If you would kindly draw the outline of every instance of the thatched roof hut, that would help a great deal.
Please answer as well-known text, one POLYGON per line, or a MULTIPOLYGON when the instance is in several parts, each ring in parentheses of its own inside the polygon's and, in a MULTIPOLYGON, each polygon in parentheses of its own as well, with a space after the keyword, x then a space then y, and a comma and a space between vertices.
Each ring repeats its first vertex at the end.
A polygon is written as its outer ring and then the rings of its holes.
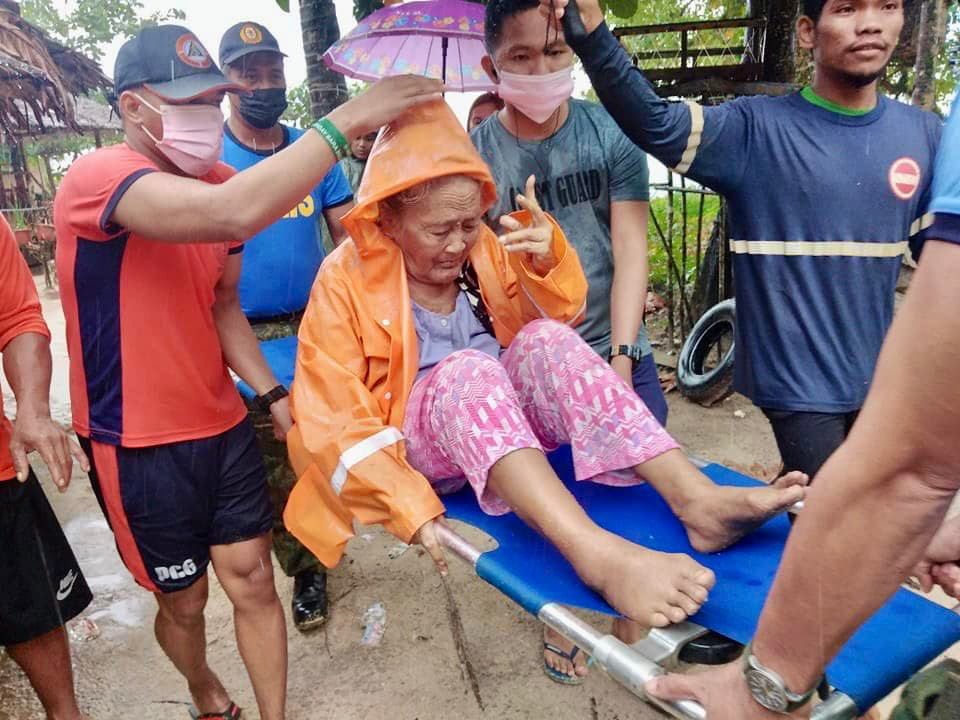
POLYGON ((15 137, 42 132, 45 127, 67 127, 78 130, 75 97, 100 90, 106 90, 112 85, 96 62, 52 39, 21 17, 19 4, 11 0, 0 0, 0 133, 15 137))

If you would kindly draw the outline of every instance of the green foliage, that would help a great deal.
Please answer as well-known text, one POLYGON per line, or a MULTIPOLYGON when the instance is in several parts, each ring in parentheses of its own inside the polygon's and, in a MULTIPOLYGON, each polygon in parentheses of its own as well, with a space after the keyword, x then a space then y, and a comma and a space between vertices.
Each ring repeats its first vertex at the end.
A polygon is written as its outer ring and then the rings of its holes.
MULTIPOLYGON (((954 3, 948 6, 947 33, 935 62, 936 107, 943 112, 948 111, 950 100, 957 88, 960 57, 960 5, 954 3)), ((909 102, 914 86, 915 74, 913 65, 908 65, 892 62, 888 68, 885 76, 880 82, 882 90, 887 94, 909 102)))
POLYGON ((145 17, 141 15, 144 7, 142 0, 76 0, 69 11, 64 0, 22 0, 21 9, 24 18, 47 32, 55 39, 99 62, 105 54, 104 47, 119 37, 130 38, 144 27, 185 18, 184 11, 174 8, 157 12, 145 17))
MULTIPOLYGON (((306 79, 299 84, 287 90, 287 96, 288 106, 281 118, 281 122, 299 128, 305 128, 310 126, 314 120, 311 109, 311 101, 308 82, 306 79)), ((346 82, 347 86, 348 98, 352 98, 358 95, 366 88, 367 84, 347 78, 346 82)))
POLYGON ((691 284, 696 278, 697 231, 699 220, 701 250, 705 250, 714 221, 719 211, 720 202, 717 196, 712 195, 703 197, 703 215, 700 219, 700 195, 688 194, 686 206, 686 235, 687 257, 683 259, 684 210, 681 197, 678 192, 674 197, 672 214, 668 224, 668 197, 664 195, 653 197, 650 202, 651 220, 649 224, 649 287, 659 292, 666 292, 671 280, 670 256, 663 240, 655 228, 659 226, 663 233, 669 235, 668 228, 672 228, 672 250, 673 262, 683 275, 685 284, 691 284))
POLYGON ((305 80, 299 84, 287 90, 287 96, 288 106, 281 118, 281 122, 300 128, 308 127, 313 121, 310 96, 308 82, 305 80))

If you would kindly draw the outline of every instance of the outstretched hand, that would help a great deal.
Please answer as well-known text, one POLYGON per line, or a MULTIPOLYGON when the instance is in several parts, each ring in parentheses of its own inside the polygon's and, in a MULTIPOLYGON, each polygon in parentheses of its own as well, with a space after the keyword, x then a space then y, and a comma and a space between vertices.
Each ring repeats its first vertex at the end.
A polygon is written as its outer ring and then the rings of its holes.
POLYGON ((524 194, 516 196, 517 204, 531 215, 531 224, 526 226, 513 217, 507 215, 500 217, 500 224, 509 232, 498 239, 508 252, 526 252, 529 264, 539 275, 545 275, 557 265, 553 252, 553 226, 536 200, 535 188, 536 180, 532 174, 527 180, 524 194))
POLYGON ((598 0, 540 0, 539 11, 546 17, 553 20, 555 24, 562 27, 565 33, 567 42, 584 37, 598 27, 604 21, 604 16, 598 0))
POLYGON ((28 453, 36 451, 48 468, 54 483, 61 492, 65 491, 69 484, 75 460, 86 473, 90 468, 89 461, 80 447, 49 415, 39 415, 27 412, 18 412, 13 428, 10 444, 10 449, 17 477, 20 482, 25 482, 29 476, 30 468, 27 457, 28 453))
POLYGON ((774 713, 760 706, 749 694, 740 661, 703 672, 687 675, 673 674, 661 676, 647 682, 645 688, 648 695, 663 700, 695 700, 705 708, 707 720, 802 720, 810 717, 809 705, 805 709, 789 715, 774 713))

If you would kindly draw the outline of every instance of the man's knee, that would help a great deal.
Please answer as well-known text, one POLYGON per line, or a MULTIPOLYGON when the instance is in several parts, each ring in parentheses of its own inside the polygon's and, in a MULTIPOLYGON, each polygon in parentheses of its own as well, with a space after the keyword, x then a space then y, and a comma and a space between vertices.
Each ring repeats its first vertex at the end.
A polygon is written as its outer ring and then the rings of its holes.
POLYGON ((201 623, 207 600, 207 591, 198 583, 185 590, 173 593, 157 595, 160 615, 175 624, 182 627, 190 627, 201 623))
POLYGON ((273 569, 268 546, 265 552, 249 556, 231 558, 228 562, 219 564, 217 571, 219 577, 235 607, 263 605, 271 602, 277 597, 274 581, 273 569))

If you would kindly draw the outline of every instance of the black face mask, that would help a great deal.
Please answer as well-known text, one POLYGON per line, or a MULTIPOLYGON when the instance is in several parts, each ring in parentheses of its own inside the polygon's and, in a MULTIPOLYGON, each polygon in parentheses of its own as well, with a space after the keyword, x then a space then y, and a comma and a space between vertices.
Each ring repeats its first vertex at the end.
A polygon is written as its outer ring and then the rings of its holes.
POLYGON ((259 129, 268 129, 274 126, 288 106, 285 88, 254 89, 250 95, 240 95, 240 113, 244 120, 252 126, 259 129))

